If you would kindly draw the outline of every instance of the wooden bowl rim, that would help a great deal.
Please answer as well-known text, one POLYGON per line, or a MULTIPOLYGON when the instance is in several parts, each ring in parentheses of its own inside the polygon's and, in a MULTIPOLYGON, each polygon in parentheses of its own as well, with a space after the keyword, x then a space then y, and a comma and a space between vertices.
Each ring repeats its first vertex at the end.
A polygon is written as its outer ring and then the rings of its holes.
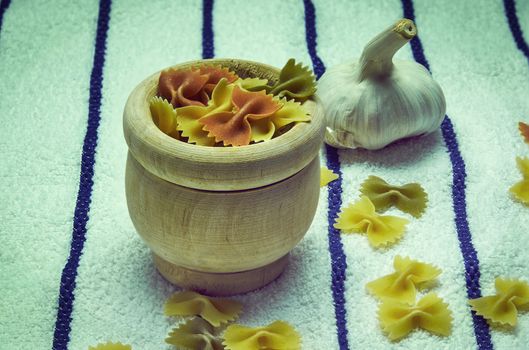
POLYGON ((205 63, 219 64, 231 68, 235 65, 246 65, 271 72, 278 77, 280 69, 262 63, 237 59, 221 59, 217 58, 186 62, 166 68, 155 73, 143 80, 131 93, 125 107, 123 120, 125 139, 133 156, 147 169, 165 180, 181 185, 193 188, 209 190, 239 190, 253 188, 267 185, 292 175, 308 164, 315 154, 301 166, 294 167, 294 171, 282 171, 281 177, 274 179, 265 179, 257 182, 255 178, 247 179, 240 175, 230 179, 211 178, 210 181, 220 180, 218 184, 204 182, 202 171, 210 171, 216 167, 222 168, 226 174, 229 167, 234 170, 241 165, 258 168, 265 165, 260 163, 265 162, 269 167, 271 159, 275 159, 277 164, 283 161, 292 161, 292 155, 309 142, 314 142, 323 137, 324 119, 321 105, 316 96, 302 104, 310 113, 312 118, 310 122, 297 124, 285 134, 267 141, 246 146, 232 147, 214 147, 191 144, 175 139, 164 133, 154 124, 149 107, 149 100, 156 94, 157 82, 162 71, 171 68, 182 69, 205 63), (164 159, 171 159, 180 161, 184 165, 193 163, 197 168, 196 176, 198 181, 193 181, 192 177, 184 176, 178 168, 164 163, 164 159), (131 108, 134 103, 139 103, 139 108, 131 108))

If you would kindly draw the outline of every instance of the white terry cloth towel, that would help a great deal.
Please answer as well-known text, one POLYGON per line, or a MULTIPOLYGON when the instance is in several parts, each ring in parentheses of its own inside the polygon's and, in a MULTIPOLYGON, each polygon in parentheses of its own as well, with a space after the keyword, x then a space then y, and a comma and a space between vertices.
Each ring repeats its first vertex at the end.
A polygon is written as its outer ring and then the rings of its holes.
MULTIPOLYGON (((452 163, 441 131, 428 136, 401 141, 380 151, 339 150, 342 175, 342 200, 345 205, 358 199, 360 183, 372 174, 394 183, 420 182, 429 194, 429 204, 420 220, 393 209, 386 213, 411 219, 403 239, 387 249, 373 249, 362 234, 340 235, 347 263, 344 298, 346 335, 337 331, 331 272, 334 256, 329 253, 328 228, 328 189, 323 187, 316 217, 304 240, 293 250, 288 267, 278 280, 258 291, 234 297, 245 305, 238 323, 257 327, 282 318, 301 333, 305 349, 388 349, 472 349, 484 344, 475 337, 474 323, 467 301, 465 259, 458 236, 453 205, 452 163), (433 290, 448 303, 454 318, 451 336, 439 337, 418 329, 399 342, 390 342, 377 321, 377 301, 365 291, 365 283, 392 271, 392 260, 398 254, 438 265, 443 271, 433 290)), ((81 150, 85 136, 99 1, 77 3, 12 0, 0 22, 0 98, 1 137, 0 272, 4 294, 0 302, 0 349, 51 349, 53 341, 62 270, 70 254, 74 210, 79 185, 81 150)), ((163 316, 162 308, 167 297, 177 289, 156 272, 148 249, 134 230, 125 204, 124 175, 127 147, 122 136, 122 110, 131 89, 151 73, 174 64, 202 57, 203 6, 200 0, 174 2, 127 0, 112 0, 107 36, 100 115, 90 208, 85 241, 77 272, 67 349, 76 350, 110 340, 131 344, 133 349, 172 349, 163 340, 177 321, 163 316)), ((443 87, 460 150, 466 165, 466 216, 481 272, 480 282, 483 296, 494 292, 494 279, 499 276, 529 280, 528 208, 510 198, 506 190, 521 177, 514 162, 515 156, 529 156, 529 146, 524 144, 516 128, 519 120, 529 121, 529 60, 516 46, 501 1, 461 2, 414 0, 416 25, 434 77, 443 87)), ((305 9, 312 1, 216 0, 213 7, 214 56, 250 59, 281 67, 290 56, 309 65, 314 57, 307 48, 305 9)), ((402 1, 336 1, 314 0, 318 55, 327 67, 358 57, 366 41, 403 15, 402 1)), ((490 328, 491 345, 496 349, 524 349, 529 342, 529 315, 521 313, 515 331, 490 328)), ((522 31, 529 34, 529 7, 523 0, 515 2, 522 31)), ((399 58, 414 59, 409 45, 398 52, 399 58)), ((328 161, 322 148, 322 165, 328 161)))
POLYGON ((79 162, 86 126, 86 118, 98 4, 94 2, 59 1, 13 1, 3 17, 0 39, 0 282, 2 293, 0 300, 0 349, 51 349, 57 310, 57 299, 61 273, 70 249, 73 211, 79 186, 79 162))

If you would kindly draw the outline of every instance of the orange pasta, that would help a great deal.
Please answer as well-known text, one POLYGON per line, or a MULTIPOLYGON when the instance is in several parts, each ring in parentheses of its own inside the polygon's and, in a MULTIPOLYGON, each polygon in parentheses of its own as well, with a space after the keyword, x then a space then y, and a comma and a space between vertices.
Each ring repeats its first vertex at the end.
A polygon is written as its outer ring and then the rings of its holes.
POLYGON ((208 80, 204 86, 204 91, 209 95, 211 95, 215 87, 222 78, 226 79, 228 83, 232 83, 239 79, 239 78, 235 73, 230 71, 228 68, 222 67, 218 65, 213 65, 205 64, 207 65, 202 65, 198 67, 200 74, 208 76, 208 80))
POLYGON ((525 143, 529 144, 529 125, 523 122, 519 122, 519 129, 520 133, 523 138, 525 142, 525 143))
POLYGON ((279 109, 281 105, 273 100, 271 96, 267 95, 264 91, 258 92, 249 92, 243 90, 239 87, 235 85, 232 96, 232 102, 235 107, 235 111, 231 112, 218 112, 201 118, 199 121, 204 126, 204 130, 209 132, 211 136, 215 137, 216 142, 222 142, 225 146, 230 145, 237 146, 248 145, 252 138, 252 131, 251 122, 269 117, 279 109))
POLYGON ((185 69, 181 69, 177 70, 173 69, 168 69, 170 70, 163 71, 160 75, 158 87, 158 94, 170 102, 175 108, 183 106, 188 106, 192 105, 199 106, 205 106, 209 99, 204 89, 205 84, 210 80, 208 75, 201 74, 199 70, 185 69))

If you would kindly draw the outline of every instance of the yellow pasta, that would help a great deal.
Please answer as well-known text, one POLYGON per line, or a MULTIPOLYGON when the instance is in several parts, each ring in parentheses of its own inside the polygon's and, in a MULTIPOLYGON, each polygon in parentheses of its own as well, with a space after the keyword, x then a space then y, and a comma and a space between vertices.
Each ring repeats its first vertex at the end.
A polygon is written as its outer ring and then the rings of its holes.
POLYGON ((320 182, 320 187, 324 187, 325 186, 329 183, 339 178, 339 175, 336 174, 329 169, 325 167, 321 167, 320 182))
POLYGON ((433 265, 413 260, 407 257, 396 256, 394 260, 394 266, 395 272, 370 282, 365 286, 370 293, 379 298, 392 298, 406 303, 413 304, 416 299, 417 289, 426 284, 435 280, 440 274, 441 270, 433 265))
POLYGON ((301 122, 306 122, 310 121, 310 117, 306 111, 301 105, 301 104, 292 100, 288 101, 285 99, 274 98, 273 100, 281 106, 272 116, 261 119, 248 119, 251 129, 251 141, 254 142, 266 141, 271 139, 275 135, 279 135, 281 130, 287 129, 291 125, 301 122))
POLYGON ((95 346, 96 347, 89 346, 88 350, 132 350, 132 348, 130 345, 126 345, 121 343, 116 343, 109 342, 105 343, 101 343, 95 346))
POLYGON ((250 328, 239 325, 232 325, 228 326, 224 335, 224 344, 228 350, 297 350, 301 349, 301 338, 298 332, 289 324, 283 321, 276 321, 265 327, 250 328))
POLYGON ((246 78, 244 79, 240 78, 234 82, 234 84, 246 90, 251 91, 257 91, 265 89, 267 86, 268 80, 266 79, 254 78, 246 78))
POLYGON ((374 205, 367 196, 362 196, 360 200, 346 208, 341 210, 339 216, 334 225, 335 228, 342 230, 342 232, 360 232, 367 233, 367 237, 370 244, 376 247, 388 244, 396 241, 404 234, 405 228, 409 221, 403 218, 392 216, 382 216, 376 213, 374 205))
POLYGON ((233 107, 231 100, 234 85, 229 84, 227 80, 223 78, 219 82, 213 91, 211 100, 209 101, 207 106, 188 106, 179 108, 176 110, 177 116, 177 130, 182 131, 182 137, 186 137, 189 143, 194 143, 198 145, 209 146, 213 146, 215 143, 215 139, 208 136, 208 132, 203 130, 203 125, 198 122, 200 118, 219 112, 230 111, 233 107))
POLYGON ((522 175, 523 179, 512 186, 509 190, 515 198, 525 204, 529 204, 529 158, 523 158, 517 157, 516 159, 518 167, 522 175))
POLYGON ((438 335, 445 336, 450 335, 452 326, 452 316, 447 304, 434 293, 429 293, 422 298, 416 305, 410 305, 406 303, 402 303, 393 299, 384 299, 379 308, 379 318, 382 329, 388 336, 392 340, 398 340, 410 333, 414 328, 421 328, 438 335))
MULTIPOLYGON (((279 100, 279 102, 283 107, 280 109, 271 116, 271 119, 277 129, 287 126, 288 124, 300 122, 307 122, 311 120, 310 116, 300 103, 292 100, 288 100, 285 98, 279 100)), ((273 99, 277 101, 278 99, 273 99)))
POLYGON ((517 322, 517 315, 519 310, 529 308, 529 284, 523 280, 496 278, 495 283, 496 295, 483 297, 469 300, 469 303, 475 312, 494 323, 505 325, 515 326, 517 322))
POLYGON ((177 123, 177 119, 176 112, 172 105, 166 100, 160 97, 156 96, 151 99, 150 104, 150 109, 152 117, 154 122, 158 127, 161 131, 176 139, 179 139, 179 134, 176 127, 177 123))
POLYGON ((174 345, 181 349, 196 350, 223 350, 224 348, 220 339, 216 336, 213 327, 207 322, 200 318, 196 317, 180 325, 172 330, 169 335, 165 340, 168 344, 174 345))
POLYGON ((396 206, 397 208, 418 218, 422 215, 426 207, 427 199, 427 194, 419 183, 411 183, 401 186, 397 186, 391 185, 382 179, 376 176, 369 176, 361 186, 360 192, 369 197, 378 211, 382 211, 392 206, 396 206))
POLYGON ((236 319, 241 311, 242 305, 238 302, 233 300, 210 298, 191 291, 182 291, 174 294, 168 299, 163 310, 167 316, 200 316, 216 328, 222 324, 236 319))
POLYGON ((276 130, 276 128, 274 124, 270 118, 259 119, 254 120, 248 119, 251 130, 251 135, 250 142, 258 142, 270 140, 273 136, 276 130))

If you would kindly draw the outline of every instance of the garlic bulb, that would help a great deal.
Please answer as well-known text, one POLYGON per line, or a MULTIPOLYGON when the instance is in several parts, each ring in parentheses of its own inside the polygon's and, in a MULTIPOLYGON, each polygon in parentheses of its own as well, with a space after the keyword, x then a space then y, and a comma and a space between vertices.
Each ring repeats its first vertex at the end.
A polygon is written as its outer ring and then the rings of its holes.
POLYGON ((318 95, 324 105, 327 125, 326 142, 332 146, 340 148, 354 148, 379 149, 399 139, 433 132, 438 129, 445 115, 446 104, 443 92, 425 67, 413 61, 393 60, 393 54, 416 35, 416 28, 412 20, 402 19, 378 35, 367 44, 359 60, 351 63, 343 64, 331 68, 321 78, 318 83, 318 95))

